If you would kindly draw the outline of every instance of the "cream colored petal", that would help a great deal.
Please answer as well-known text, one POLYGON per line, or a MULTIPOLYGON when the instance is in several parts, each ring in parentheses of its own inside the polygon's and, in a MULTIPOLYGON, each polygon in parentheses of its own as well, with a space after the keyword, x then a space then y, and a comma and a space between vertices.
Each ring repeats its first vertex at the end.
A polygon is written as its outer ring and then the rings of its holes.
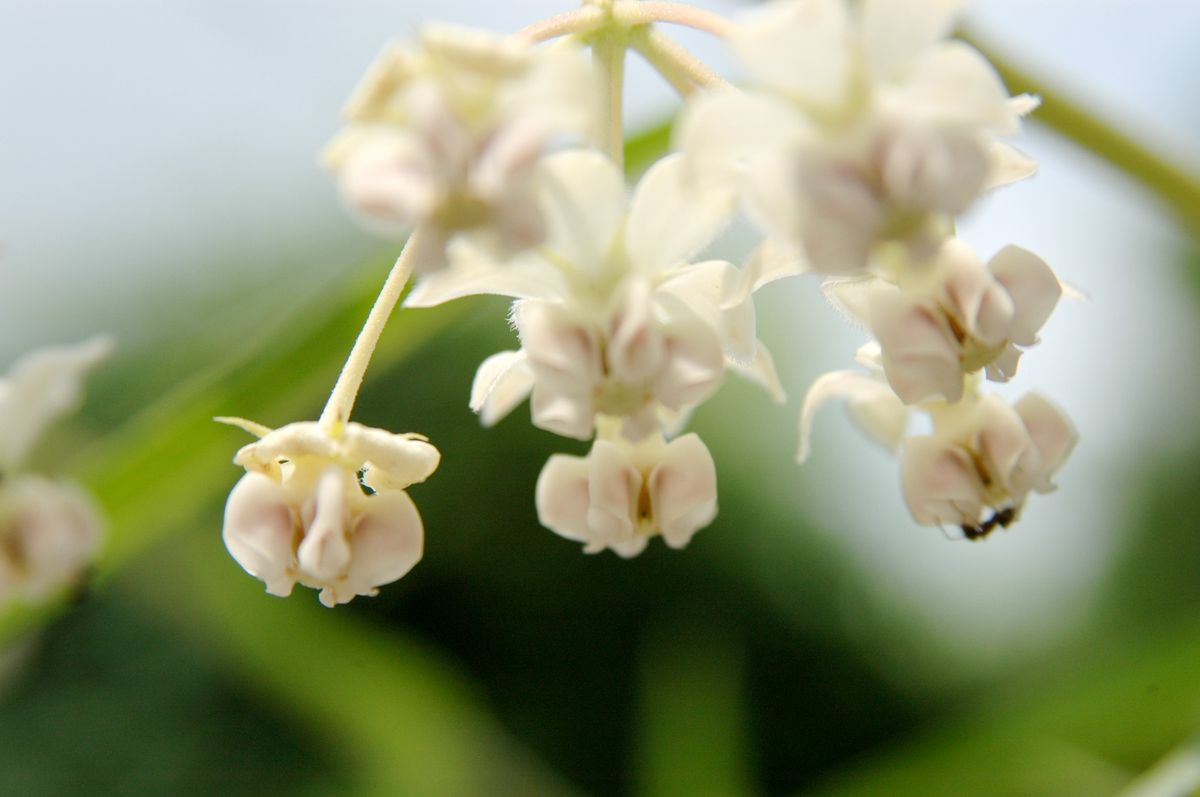
POLYGON ((273 431, 271 428, 253 421, 244 418, 233 416, 217 416, 213 418, 215 422, 236 427, 260 439, 273 431))
POLYGON ((689 321, 682 320, 663 326, 666 348, 666 356, 664 366, 654 384, 654 395, 667 407, 678 410, 704 400, 718 388, 724 376, 724 358, 720 339, 714 331, 698 319, 689 321))
POLYGON ((642 487, 643 478, 619 446, 604 440, 597 440, 589 455, 587 524, 592 533, 608 544, 632 538, 636 529, 638 502, 642 487))
POLYGON ((660 160, 642 177, 631 200, 628 220, 625 227, 626 250, 633 270, 651 278, 685 264, 725 228, 733 211, 733 197, 729 191, 705 188, 687 181, 687 168, 683 154, 673 154, 660 160))
POLYGON ((480 414, 482 425, 490 427, 505 417, 519 404, 527 398, 534 384, 534 375, 527 365, 524 351, 505 351, 490 356, 480 366, 473 381, 470 399, 470 408, 480 414))
POLYGON ((505 262, 469 240, 456 239, 449 245, 447 253, 448 267, 424 275, 415 285, 404 301, 404 307, 431 307, 466 296, 486 294, 508 296, 521 299, 556 299, 566 292, 561 272, 539 256, 529 255, 505 262))
POLYGON ((27 354, 13 365, 8 375, 0 380, 0 464, 0 473, 13 471, 20 465, 47 426, 62 416, 75 410, 82 400, 85 375, 93 368, 112 354, 114 346, 112 340, 106 337, 94 337, 77 344, 42 348, 27 354))
POLYGON ((912 404, 939 395, 952 402, 961 398, 963 377, 959 361, 959 352, 950 332, 938 317, 937 312, 918 300, 901 292, 876 294, 871 303, 871 327, 881 346, 883 367, 888 382, 904 404, 912 404))
POLYGON ((962 213, 973 203, 983 188, 990 166, 987 148, 976 135, 954 130, 935 130, 925 126, 900 126, 884 139, 880 166, 886 193, 893 202, 903 208, 922 210, 936 210, 952 214, 962 213))
POLYGON ((0 594, 11 591, 27 601, 41 601, 77 581, 94 557, 100 541, 101 525, 98 513, 86 495, 73 485, 25 475, 6 478, 1 498, 5 511, 3 537, 0 571, 12 569, 7 578, 0 574, 0 582, 9 581, 9 589, 0 588, 0 594))
POLYGON ((577 542, 587 543, 592 537, 587 521, 589 502, 589 466, 587 458, 556 454, 550 457, 538 478, 535 490, 535 502, 540 523, 561 536, 577 542))
POLYGON ((230 493, 225 509, 222 535, 224 543, 232 557, 247 573, 265 582, 268 593, 280 596, 289 596, 294 585, 296 561, 292 545, 297 529, 298 521, 286 500, 286 493, 275 481, 259 473, 247 473, 238 482, 230 493))
POLYGON ((863 275, 858 277, 826 279, 820 286, 825 297, 848 321, 857 326, 865 328, 868 322, 871 297, 878 292, 892 292, 896 290, 896 286, 873 275, 863 275))
POLYGON ((1078 433, 1070 419, 1062 410, 1040 394, 1030 392, 1013 405, 1041 457, 1041 478, 1035 489, 1044 492, 1053 488, 1050 478, 1062 465, 1072 452, 1079 439, 1078 433))
POLYGON ((753 359, 748 362, 734 359, 729 359, 728 364, 741 375, 763 388, 776 404, 784 404, 787 398, 776 369, 773 358, 765 345, 762 341, 757 341, 753 359))
POLYGON ((538 180, 542 210, 546 223, 545 248, 554 260, 583 275, 597 274, 606 256, 615 243, 627 206, 625 183, 622 173, 605 155, 589 150, 571 150, 546 157, 540 164, 538 180))
POLYGON ((800 416, 797 462, 803 464, 811 454, 811 433, 816 412, 827 401, 837 398, 847 398, 848 411, 853 422, 872 439, 891 451, 896 451, 907 426, 909 411, 884 382, 869 375, 854 371, 836 371, 824 374, 815 380, 805 397, 800 416))
POLYGON ((811 271, 811 267, 808 263, 802 251, 795 247, 780 241, 768 239, 753 250, 740 271, 741 277, 734 291, 727 295, 723 303, 726 307, 738 305, 750 298, 753 293, 764 286, 775 281, 811 271))
POLYGON ((282 459, 293 460, 299 457, 312 456, 333 459, 337 454, 337 445, 326 430, 316 422, 305 421, 288 424, 269 433, 256 442, 243 447, 235 456, 234 463, 253 470, 275 472, 277 462, 282 459))
POLYGON ((780 99, 759 92, 719 91, 701 93, 687 102, 675 129, 674 147, 685 154, 685 180, 692 180, 703 186, 713 183, 723 186, 740 173, 747 160, 778 161, 777 155, 804 138, 808 129, 801 114, 780 99))
POLYGON ((993 346, 1001 344, 1010 333, 1016 308, 1011 297, 969 248, 957 241, 952 240, 943 245, 939 265, 942 282, 942 305, 946 312, 956 319, 973 338, 986 345, 993 346))
POLYGON ((996 280, 1000 283, 1011 297, 1015 310, 1009 334, 1010 339, 1019 345, 1033 345, 1037 340, 1037 334, 1053 311, 1063 293, 1060 282, 1048 265, 1041 258, 1029 251, 1013 245, 1008 245, 995 255, 989 263, 989 267, 996 280))
POLYGON ((652 288, 647 280, 636 278, 626 283, 620 304, 608 322, 605 357, 608 377, 627 384, 640 384, 651 380, 662 366, 665 350, 665 345, 656 320, 652 300, 652 288))
POLYGON ((1009 185, 1033 176, 1039 170, 1037 161, 1009 144, 998 141, 991 141, 988 146, 988 172, 981 190, 987 191, 1009 185))
POLYGON ((588 440, 592 435, 594 426, 595 410, 593 402, 589 394, 578 390, 567 392, 557 392, 554 387, 535 383, 530 402, 532 423, 539 428, 573 439, 588 440))
POLYGON ((364 499, 349 537, 351 556, 344 580, 350 594, 365 595, 375 594, 375 588, 395 581, 406 575, 423 555, 423 525, 417 509, 407 494, 399 491, 383 491, 364 499))
POLYGON ((374 489, 404 489, 411 485, 423 482, 435 471, 441 461, 438 449, 423 439, 412 435, 396 434, 383 430, 352 423, 344 430, 341 443, 345 454, 355 466, 366 464, 365 483, 374 489))
POLYGON ((756 80, 785 96, 801 102, 825 106, 838 104, 845 99, 850 87, 853 52, 851 21, 844 0, 794 0, 772 4, 747 17, 735 30, 729 44, 756 80))
POLYGON ((986 129, 1001 135, 1012 135, 1018 132, 1019 123, 1001 79, 996 71, 978 51, 963 42, 947 41, 927 49, 916 62, 903 91, 904 100, 913 114, 947 124, 957 124, 986 129))
POLYGON ((654 521, 667 545, 676 549, 684 547, 696 532, 710 524, 717 514, 717 487, 715 465, 708 449, 696 434, 690 433, 667 444, 659 462, 648 475, 647 484, 654 521))
POLYGON ((331 144, 327 159, 336 164, 339 189, 344 202, 362 224, 378 234, 401 238, 416 221, 428 215, 439 199, 440 187, 436 175, 430 171, 430 155, 418 140, 410 135, 390 130, 361 130, 349 129, 331 144))
POLYGON ((864 56, 870 70, 877 79, 890 80, 901 79, 926 48, 949 34, 963 5, 963 0, 862 0, 859 12, 859 26, 864 56))
POLYGON ((1009 343, 986 368, 987 378, 995 382, 1006 382, 1016 375, 1022 352, 1015 346, 1009 343))
POLYGON ((1015 505, 1022 503, 1027 493, 1040 481, 1041 465, 1040 455, 1017 412, 998 396, 990 395, 982 399, 978 408, 980 429, 978 436, 977 451, 992 481, 1005 489, 1015 505))
POLYGON ((315 502, 313 518, 306 526, 304 537, 297 549, 299 568, 307 580, 323 583, 338 581, 345 572, 350 562, 351 551, 347 536, 348 509, 346 491, 358 489, 357 480, 348 482, 349 475, 336 465, 323 470, 318 480, 311 500, 315 502))
POLYGON ((947 445, 932 437, 922 436, 906 439, 901 454, 901 478, 906 501, 915 521, 923 525, 978 525, 984 504, 982 489, 968 454, 958 446, 947 445))

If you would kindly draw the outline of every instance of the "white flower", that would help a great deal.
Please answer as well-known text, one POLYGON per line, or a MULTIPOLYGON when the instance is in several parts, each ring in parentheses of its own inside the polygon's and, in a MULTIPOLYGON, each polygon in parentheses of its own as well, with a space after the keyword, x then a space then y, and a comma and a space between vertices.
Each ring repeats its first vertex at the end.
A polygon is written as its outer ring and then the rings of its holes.
POLYGON ((399 435, 353 423, 331 429, 314 422, 294 423, 273 431, 239 419, 217 419, 240 426, 262 438, 240 449, 234 461, 248 470, 230 494, 225 511, 223 539, 233 558, 250 574, 265 582, 269 594, 288 596, 296 582, 321 590, 319 598, 326 607, 348 602, 358 595, 373 596, 378 587, 401 578, 420 560, 423 548, 423 528, 420 516, 404 488, 424 480, 438 467, 439 451, 418 435, 399 435))
POLYGON ((420 221, 425 232, 415 262, 417 271, 428 272, 444 265, 444 250, 452 234, 469 230, 482 242, 506 256, 540 242, 544 231, 533 190, 533 173, 539 158, 555 138, 567 133, 588 134, 594 124, 593 74, 586 58, 570 47, 535 48, 519 39, 445 26, 428 26, 423 30, 419 50, 395 44, 384 52, 350 99, 345 112, 349 125, 327 149, 326 162, 336 172, 345 201, 381 230, 402 235, 420 221))
POLYGON ((1037 255, 1015 246, 1006 246, 985 266, 968 247, 953 239, 944 244, 931 270, 913 275, 897 289, 875 290, 867 303, 867 322, 881 345, 883 371, 896 394, 908 404, 939 396, 953 402, 963 395, 963 376, 984 368, 993 381, 1006 381, 1015 374, 1022 347, 1036 344, 1038 332, 1062 296, 1062 287, 1051 269, 1037 255))
POLYGON ((897 241, 911 248, 920 260, 948 233, 950 218, 966 209, 983 190, 1030 175, 1035 164, 994 137, 1016 134, 1021 116, 1037 104, 1026 97, 1010 99, 997 74, 978 52, 962 42, 942 40, 952 27, 960 3, 931 0, 867 0, 854 6, 844 0, 792 0, 770 4, 737 27, 730 44, 751 75, 752 86, 746 93, 720 92, 702 96, 689 106, 679 126, 678 144, 693 158, 697 172, 722 181, 738 180, 752 216, 772 234, 804 249, 815 270, 839 275, 861 272, 878 242, 897 241))
POLYGON ((81 399, 85 374, 113 351, 111 341, 106 338, 93 338, 76 345, 41 348, 18 361, 0 382, 0 605, 11 600, 38 601, 79 580, 98 549, 102 527, 96 510, 82 492, 72 485, 20 473, 25 458, 48 425, 77 407, 81 399))
POLYGON ((901 454, 901 475, 906 500, 916 522, 925 525, 959 525, 968 539, 980 539, 997 526, 1006 527, 1018 518, 1029 493, 1053 491, 1052 477, 1073 450, 1079 436, 1064 413, 1041 395, 1030 393, 1011 406, 995 395, 963 401, 959 404, 939 404, 929 409, 933 422, 933 434, 906 439, 901 454))
POLYGON ((523 348, 490 357, 478 371, 470 402, 488 424, 500 419, 529 393, 534 424, 566 436, 588 439, 597 414, 623 418, 625 437, 635 441, 671 425, 718 388, 728 365, 743 371, 782 398, 770 356, 755 336, 755 318, 751 295, 764 276, 758 271, 742 271, 723 261, 690 262, 692 255, 718 233, 731 208, 727 196, 701 192, 689 198, 682 188, 682 163, 678 156, 662 160, 644 176, 631 201, 626 199, 622 175, 610 161, 598 153, 578 151, 549 156, 541 166, 540 183, 548 232, 544 246, 518 263, 503 266, 475 260, 432 276, 409 295, 409 305, 425 306, 483 290, 519 296, 512 315, 523 348))
POLYGON ((656 434, 635 445, 620 438, 597 440, 587 458, 556 454, 550 458, 539 477, 536 489, 536 501, 540 522, 564 538, 584 543, 584 553, 596 553, 609 548, 626 559, 641 554, 651 537, 660 533, 669 548, 684 548, 696 532, 711 523, 717 512, 716 474, 712 457, 698 435, 688 434, 668 443, 656 434))

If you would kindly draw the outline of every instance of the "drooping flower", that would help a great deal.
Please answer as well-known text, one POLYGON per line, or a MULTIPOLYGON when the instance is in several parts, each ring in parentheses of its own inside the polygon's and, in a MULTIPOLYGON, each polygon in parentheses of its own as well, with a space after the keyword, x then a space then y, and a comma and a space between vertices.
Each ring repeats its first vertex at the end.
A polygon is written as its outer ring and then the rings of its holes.
POLYGON ((668 443, 657 433, 634 445, 618 435, 596 441, 587 457, 553 455, 537 480, 536 501, 540 522, 561 536, 584 544, 584 553, 595 553, 608 549, 627 559, 643 552, 650 538, 659 534, 670 548, 684 548, 697 531, 711 523, 717 512, 716 472, 712 458, 699 436, 689 433, 668 443))
POLYGON ((23 357, 0 382, 0 605, 15 599, 35 603, 79 581, 99 547, 102 526, 99 515, 87 497, 76 486, 21 472, 25 459, 48 425, 76 408, 82 398, 84 375, 112 352, 112 342, 106 338, 94 338, 75 345, 43 348, 23 357))
POLYGON ((737 27, 730 43, 749 73, 751 84, 746 92, 717 92, 701 96, 687 108, 679 127, 678 146, 690 155, 698 176, 738 182, 750 213, 769 233, 802 249, 814 270, 841 275, 861 273, 878 243, 899 242, 922 260, 949 232, 952 217, 966 209, 982 191, 1031 175, 1036 165, 995 137, 1016 134, 1020 116, 1037 106, 1030 97, 1010 99, 996 72, 978 52, 963 42, 946 40, 961 3, 924 0, 787 0, 770 4, 737 27))
POLYGON ((354 93, 344 112, 349 125, 330 145, 324 159, 336 173, 346 203, 380 231, 402 235, 419 222, 424 232, 414 264, 419 273, 443 267, 445 246, 457 232, 470 232, 479 243, 504 256, 538 244, 545 231, 533 189, 533 174, 539 158, 556 139, 568 134, 588 136, 595 124, 591 66, 581 53, 570 47, 535 48, 520 39, 447 26, 428 26, 423 30, 418 49, 396 43, 383 52, 354 93))
POLYGON ((537 252, 504 266, 478 258, 459 263, 419 284, 407 301, 408 306, 427 306, 471 293, 494 292, 518 297, 512 317, 523 347, 518 351, 501 352, 484 362, 476 376, 471 403, 487 422, 495 422, 530 394, 534 425, 581 440, 591 436, 597 414, 623 419, 625 436, 633 442, 670 425, 715 391, 729 366, 744 371, 778 396, 782 394, 768 353, 756 338, 754 308, 745 280, 754 277, 723 261, 690 262, 693 255, 719 232, 730 209, 727 196, 716 194, 685 195, 682 185, 682 164, 678 156, 662 160, 646 174, 630 201, 626 199, 623 177, 611 161, 598 153, 572 150, 546 158, 540 170, 539 183, 547 225, 547 239, 537 252))
POLYGON ((240 426, 261 438, 239 450, 234 461, 248 470, 232 491, 226 504, 223 537, 230 554, 248 573, 265 582, 268 593, 287 597, 297 582, 321 590, 319 600, 328 607, 351 601, 357 595, 374 596, 378 587, 401 578, 420 560, 423 549, 423 526, 418 511, 404 489, 431 476, 441 459, 437 450, 419 435, 401 435, 352 423, 330 428, 314 422, 293 423, 273 431, 240 419, 218 419, 240 426))

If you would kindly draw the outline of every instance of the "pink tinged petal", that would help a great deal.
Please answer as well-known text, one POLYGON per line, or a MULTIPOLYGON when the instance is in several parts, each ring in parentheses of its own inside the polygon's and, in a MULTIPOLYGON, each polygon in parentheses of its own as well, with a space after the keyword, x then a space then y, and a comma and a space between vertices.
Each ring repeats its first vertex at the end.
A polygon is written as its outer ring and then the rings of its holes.
POLYGON ((496 256, 473 243, 458 238, 450 244, 448 250, 448 267, 425 274, 409 293, 404 302, 404 307, 430 307, 470 295, 498 295, 524 299, 556 299, 566 292, 561 272, 540 258, 531 256, 518 258, 510 262, 501 262, 496 256))
POLYGON ((622 383, 634 385, 644 383, 652 379, 662 366, 665 353, 665 345, 655 317, 652 301, 652 288, 647 280, 636 278, 627 283, 620 303, 610 319, 606 337, 607 342, 606 357, 608 368, 608 377, 622 383))
POLYGON ((877 79, 898 80, 910 69, 924 50, 949 34, 963 5, 963 0, 862 0, 859 13, 859 26, 864 55, 870 70, 877 79))
POLYGON ((943 280, 942 290, 946 304, 945 309, 963 326, 966 333, 985 346, 996 346, 1004 341, 1010 330, 1014 315, 1014 305, 1009 295, 969 248, 955 241, 948 241, 943 247, 939 263, 943 280))
POLYGON ((545 247, 555 260, 583 275, 594 275, 598 273, 614 244, 626 211, 627 203, 624 177, 618 168, 604 155, 590 150, 571 150, 546 157, 541 162, 538 176, 539 194, 546 225, 545 247))
POLYGON ((534 384, 534 375, 528 367, 525 354, 520 351, 505 351, 492 355, 481 364, 473 381, 469 405, 472 410, 480 414, 482 425, 490 427, 508 415, 515 407, 527 398, 534 384))
POLYGON ((8 580, 12 590, 26 600, 35 601, 43 599, 65 586, 77 580, 96 552, 101 534, 100 522, 95 509, 85 495, 72 484, 51 482, 38 477, 18 476, 7 480, 3 488, 7 516, 0 523, 0 536, 4 537, 0 558, 0 570, 11 570, 6 577, 0 575, 0 582, 8 580))
POLYGON ((739 59, 759 82, 794 100, 824 106, 839 104, 846 96, 850 87, 853 51, 849 15, 844 0, 806 0, 799 2, 783 2, 766 7, 747 19, 735 29, 729 43, 739 59))
POLYGON ((297 529, 297 519, 285 499, 285 492, 275 481, 259 473, 250 472, 243 476, 231 491, 225 509, 222 536, 227 549, 236 562, 251 575, 265 582, 268 593, 285 597, 290 594, 295 581, 295 569, 296 563, 293 542, 297 529))
POLYGON ((992 362, 987 365, 986 373, 989 380, 1002 383, 1008 381, 1016 375, 1022 352, 1015 346, 1009 343, 992 362))
POLYGON ((1079 439, 1078 433, 1071 421, 1062 410, 1040 394, 1031 393, 1024 396, 1014 404, 1014 409, 1020 417, 1041 457, 1041 477, 1034 489, 1044 492, 1054 488, 1049 479, 1062 465, 1072 452, 1079 439))
MULTIPOLYGON (((611 541, 607 547, 618 555, 625 559, 630 559, 640 555, 648 545, 649 537, 642 535, 636 535, 627 539, 611 541)), ((593 553, 604 549, 598 548, 591 550, 585 549, 585 553, 593 553)))
POLYGON ((589 502, 589 464, 587 458, 556 454, 550 457, 538 478, 535 490, 535 501, 540 523, 566 539, 586 543, 593 537, 587 521, 589 502))
POLYGON ((859 428, 890 451, 896 451, 907 426, 909 411, 884 382, 856 371, 837 371, 822 375, 813 383, 805 397, 800 416, 798 463, 805 463, 811 452, 811 433, 816 412, 825 402, 837 398, 847 398, 851 418, 859 428))
POLYGON ((74 410, 82 400, 83 381, 88 371, 112 354, 114 346, 111 338, 95 337, 77 344, 43 348, 27 354, 14 364, 6 378, 0 378, 0 418, 4 418, 0 430, 0 472, 13 470, 19 465, 47 426, 62 416, 74 410))
POLYGON ((313 517, 306 527, 304 537, 296 552, 301 571, 307 578, 319 582, 333 582, 342 576, 350 562, 351 550, 348 542, 346 525, 348 518, 346 490, 358 489, 357 484, 348 482, 348 475, 339 466, 332 466, 322 471, 315 488, 313 517))
POLYGON ((993 394, 982 399, 978 408, 980 426, 976 445, 987 477, 991 482, 988 487, 989 492, 999 487, 1018 506, 1037 481, 1040 470, 1040 456, 1018 414, 1002 399, 993 394))
POLYGON ((569 390, 589 390, 601 377, 600 351, 596 332, 576 322, 560 307, 545 302, 527 301, 517 304, 514 310, 514 317, 521 342, 529 363, 540 383, 552 382, 569 390))
MULTIPOLYGON (((808 206, 800 216, 800 233, 807 256, 815 270, 831 274, 856 275, 861 274, 884 221, 883 211, 878 197, 857 164, 811 155, 802 159, 797 166, 796 186, 805 196, 808 206)), ((776 174, 773 179, 778 183, 785 183, 776 174)))
POLYGON ((654 384, 654 395, 667 407, 677 410, 704 400, 719 387, 724 375, 724 358, 720 339, 715 332, 699 319, 689 321, 683 320, 663 326, 666 352, 664 366, 654 384))
POLYGON ((879 293, 871 300, 871 327, 881 346, 883 370, 892 389, 905 404, 911 404, 940 395, 952 403, 962 398, 963 376, 959 359, 959 350, 950 331, 938 312, 919 300, 904 293, 879 293))
POLYGON ((1015 183, 1033 176, 1039 170, 1037 161, 1014 147, 1003 142, 993 141, 988 144, 988 172, 980 191, 987 191, 1015 183))
POLYGON ((531 421, 536 427, 573 439, 586 440, 591 437, 594 429, 595 410, 590 394, 578 392, 566 393, 557 392, 554 387, 535 383, 531 396, 531 421))
POLYGON ((946 124, 954 124, 986 129, 1000 135, 1012 135, 1018 132, 1019 123, 1003 84, 997 72, 979 52, 963 42, 948 41, 927 49, 915 63, 903 91, 908 106, 913 113, 946 124))
POLYGON ((901 478, 906 501, 915 521, 922 525, 978 525, 984 504, 982 488, 969 455, 960 447, 946 444, 932 437, 922 436, 906 439, 901 455, 901 478))
POLYGON ((922 210, 936 210, 953 214, 961 213, 971 205, 982 190, 990 166, 986 147, 976 137, 959 132, 906 126, 893 131, 885 140, 880 167, 887 195, 901 207, 922 210))
POLYGON ((369 130, 365 131, 350 129, 331 145, 327 159, 336 165, 341 196, 348 207, 359 215, 359 220, 375 232, 393 237, 400 237, 418 220, 430 213, 438 198, 439 188, 428 164, 429 154, 414 137, 398 133, 369 130))
POLYGON ((687 263, 692 256, 715 238, 726 225, 733 211, 732 196, 728 190, 717 190, 688 184, 685 159, 680 153, 661 159, 642 177, 632 197, 625 232, 626 251, 633 270, 650 278, 687 263))
POLYGON ((650 472, 647 482, 652 518, 667 545, 676 549, 684 547, 696 532, 710 524, 717 514, 717 487, 715 465, 708 449, 696 434, 690 433, 667 444, 658 463, 650 472))
POLYGON ((1029 346, 1037 342, 1037 334, 1053 311, 1063 292, 1059 281, 1051 269, 1041 258, 1025 249, 1009 244, 995 255, 989 263, 989 267, 996 280, 1011 296, 1015 311, 1009 334, 1010 339, 1019 345, 1029 346))
POLYGON ((652 401, 647 401, 639 407, 623 415, 620 429, 621 435, 625 440, 632 442, 641 441, 653 434, 658 434, 662 432, 665 426, 669 426, 671 419, 668 417, 671 411, 652 401))
POLYGON ((365 498, 350 535, 351 560, 345 575, 345 583, 351 595, 374 595, 378 586, 394 582, 407 574, 423 555, 423 525, 415 505, 406 493, 399 491, 383 491, 365 498))
POLYGON ((517 118, 503 125, 493 133, 471 170, 470 182, 475 194, 490 204, 500 204, 514 199, 514 189, 532 178, 534 169, 546 144, 546 135, 542 126, 526 119, 517 118))
POLYGON ((617 542, 631 538, 637 530, 637 510, 643 482, 642 474, 631 464, 628 457, 620 447, 604 440, 597 440, 588 457, 589 464, 587 525, 594 535, 605 542, 617 542))

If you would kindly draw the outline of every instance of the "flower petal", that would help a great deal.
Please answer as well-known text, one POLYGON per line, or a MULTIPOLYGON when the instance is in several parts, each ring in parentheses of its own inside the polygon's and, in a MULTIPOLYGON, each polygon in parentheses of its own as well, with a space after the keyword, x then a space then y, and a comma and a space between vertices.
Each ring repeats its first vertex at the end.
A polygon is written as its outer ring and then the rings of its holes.
POLYGON ((981 191, 987 191, 1015 183, 1033 176, 1038 170, 1038 162, 1011 145, 998 141, 991 141, 988 146, 989 169, 981 191))
POLYGON ((914 65, 909 80, 903 88, 904 99, 912 113, 943 123, 985 128, 999 135, 1012 135, 1019 131, 1019 117, 996 70, 977 50, 960 41, 948 41, 926 49, 914 65))
POLYGON ((503 351, 488 357, 480 366, 473 381, 469 406, 472 410, 480 414, 482 425, 490 427, 505 417, 519 404, 527 398, 534 384, 534 376, 526 362, 526 355, 521 351, 503 351))
POLYGON ((736 27, 730 38, 730 46, 758 81, 790 98, 806 103, 829 106, 841 102, 850 88, 852 57, 850 20, 844 0, 808 0, 804 2, 781 2, 769 5, 748 17, 736 27))
POLYGON ((863 52, 870 70, 877 79, 900 80, 926 48, 949 34, 963 5, 963 0, 863 0, 859 13, 859 22, 863 52))
POLYGON ((304 537, 297 549, 297 558, 304 578, 323 584, 337 580, 343 575, 350 562, 351 551, 347 538, 347 489, 358 489, 357 483, 347 484, 348 476, 340 467, 333 465, 323 470, 317 481, 314 497, 313 516, 307 524, 304 537))
POLYGON ((1040 394, 1031 393, 1024 396, 1014 404, 1014 409, 1020 417, 1041 457, 1041 480, 1034 488, 1044 493, 1053 488, 1050 478, 1062 465, 1073 450, 1078 441, 1079 435, 1073 424, 1063 411, 1040 394))
POLYGON ((982 489, 968 454, 960 447, 946 444, 932 437, 922 436, 906 439, 901 456, 901 476, 906 502, 916 522, 922 525, 939 525, 946 524, 974 526, 978 524, 983 507, 982 489))
POLYGON ((1015 343, 1027 346, 1036 343, 1038 332, 1052 313, 1062 295, 1062 288, 1058 279, 1044 260, 1029 251, 1014 245, 1008 245, 995 255, 989 263, 989 267, 997 282, 1001 284, 1011 297, 1015 310, 1008 337, 1015 343))
POLYGON ((824 374, 815 380, 805 397, 800 416, 798 463, 805 463, 811 452, 811 432, 816 411, 826 402, 835 398, 847 398, 851 420, 872 439, 891 451, 896 451, 907 426, 909 411, 884 382, 869 375, 854 371, 836 371, 824 374))
POLYGON ((342 444, 354 467, 365 466, 364 483, 376 490, 400 490, 424 481, 435 471, 440 462, 440 451, 421 437, 395 433, 350 422, 343 433, 342 444))
POLYGON ((883 367, 888 382, 904 404, 913 404, 928 398, 940 395, 950 402, 958 401, 962 397, 963 379, 958 353, 951 334, 934 311, 918 299, 901 292, 875 294, 872 299, 870 309, 871 327, 881 346, 883 367))
POLYGON ((404 307, 430 307, 470 295, 486 294, 508 296, 521 299, 553 299, 563 296, 566 291, 561 272, 543 259, 533 255, 520 256, 507 263, 500 262, 495 256, 469 241, 460 238, 451 242, 447 251, 448 267, 423 275, 404 300, 404 307))
POLYGON ((265 582, 267 591, 272 594, 285 597, 291 593, 295 580, 295 559, 292 544, 298 523, 285 499, 285 492, 275 481, 259 473, 249 472, 241 478, 230 493, 225 509, 222 536, 226 547, 233 558, 249 574, 265 582))
POLYGON ((558 454, 551 456, 539 475, 535 490, 535 502, 540 523, 561 536, 574 541, 587 543, 592 537, 587 521, 589 502, 589 467, 587 458, 558 454))
POLYGON ((584 275, 597 275, 614 243, 627 207, 624 178, 620 171, 606 156, 592 150, 570 150, 546 157, 540 164, 538 178, 542 210, 546 223, 546 240, 544 245, 556 261, 584 275))
POLYGON ((692 256, 717 236, 726 225, 733 210, 732 195, 727 191, 719 191, 688 184, 684 155, 674 154, 659 160, 641 179, 632 197, 625 232, 626 249, 632 268, 643 275, 652 277, 687 263, 692 256))
POLYGON ((597 440, 588 457, 589 464, 587 524, 592 533, 606 544, 630 539, 635 534, 638 503, 643 481, 641 473, 631 464, 627 455, 619 446, 604 440, 597 440))
POLYGON ((690 433, 673 441, 666 446, 657 465, 651 471, 647 480, 647 488, 650 498, 652 516, 667 545, 676 549, 684 547, 696 532, 710 524, 717 514, 717 489, 715 465, 708 449, 696 434, 690 433))
POLYGON ((350 535, 351 558, 344 580, 350 595, 373 595, 377 587, 398 580, 410 571, 423 555, 423 525, 419 514, 409 495, 400 491, 383 491, 372 496, 366 497, 350 535))

